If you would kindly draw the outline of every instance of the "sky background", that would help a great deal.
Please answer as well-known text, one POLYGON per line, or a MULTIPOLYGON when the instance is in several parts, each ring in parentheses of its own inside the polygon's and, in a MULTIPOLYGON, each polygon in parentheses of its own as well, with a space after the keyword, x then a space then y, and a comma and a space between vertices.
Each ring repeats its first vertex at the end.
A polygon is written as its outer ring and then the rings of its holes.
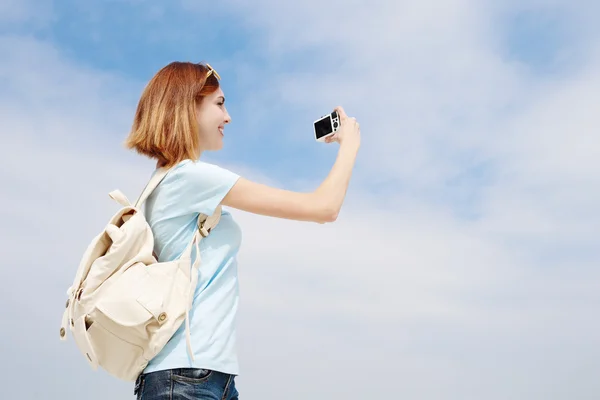
POLYGON ((223 0, 218 2, 117 0, 83 1, 0 0, 0 132, 4 150, 0 159, 1 304, 3 309, 0 338, 2 397, 8 399, 133 399, 133 385, 91 370, 72 342, 60 343, 58 332, 67 291, 85 248, 119 207, 106 194, 118 187, 131 199, 138 195, 155 165, 123 147, 142 88, 157 70, 172 61, 207 61, 219 71, 233 122, 226 128, 224 149, 205 158, 253 180, 293 190, 314 190, 325 177, 335 158, 337 146, 318 143, 312 137, 312 121, 340 104, 361 123, 362 145, 346 202, 336 223, 324 225, 272 219, 231 210, 245 233, 240 257, 241 303, 239 322, 240 377, 236 380, 242 399, 258 399, 563 400, 597 399, 600 394, 600 239, 600 99, 600 3, 594 0, 419 0, 307 0, 300 2, 223 0))

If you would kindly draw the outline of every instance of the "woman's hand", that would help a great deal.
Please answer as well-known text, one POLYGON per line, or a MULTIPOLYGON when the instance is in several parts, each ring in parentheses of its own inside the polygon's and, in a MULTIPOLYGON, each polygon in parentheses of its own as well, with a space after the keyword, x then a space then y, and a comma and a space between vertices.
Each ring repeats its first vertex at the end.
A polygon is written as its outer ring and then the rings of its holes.
POLYGON ((341 146, 346 144, 355 146, 357 149, 360 145, 360 126, 356 119, 348 117, 342 107, 340 105, 334 109, 338 113, 340 120, 340 129, 331 136, 325 139, 326 143, 338 142, 341 146))

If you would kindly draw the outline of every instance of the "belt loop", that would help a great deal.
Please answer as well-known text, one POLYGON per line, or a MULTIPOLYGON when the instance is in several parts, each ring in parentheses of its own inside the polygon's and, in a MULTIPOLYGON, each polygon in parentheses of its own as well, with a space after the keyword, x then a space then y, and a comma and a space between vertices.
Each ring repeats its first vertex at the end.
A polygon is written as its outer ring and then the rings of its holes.
POLYGON ((228 373, 228 377, 227 382, 224 389, 223 396, 221 400, 225 400, 228 398, 229 394, 230 386, 232 381, 233 375, 229 374, 228 373))

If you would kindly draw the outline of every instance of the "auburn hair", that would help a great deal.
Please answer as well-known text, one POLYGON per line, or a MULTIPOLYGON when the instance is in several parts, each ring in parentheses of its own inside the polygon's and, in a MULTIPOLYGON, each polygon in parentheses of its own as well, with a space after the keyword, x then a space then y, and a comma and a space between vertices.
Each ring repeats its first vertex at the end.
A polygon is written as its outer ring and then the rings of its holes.
POLYGON ((206 65, 200 63, 182 62, 172 62, 161 69, 151 78, 141 95, 135 114, 132 128, 125 142, 126 148, 132 149, 141 154, 158 161, 161 166, 170 167, 185 159, 197 159, 199 155, 199 136, 196 115, 196 108, 203 98, 219 89, 219 82, 214 73, 207 75, 210 70, 206 65))

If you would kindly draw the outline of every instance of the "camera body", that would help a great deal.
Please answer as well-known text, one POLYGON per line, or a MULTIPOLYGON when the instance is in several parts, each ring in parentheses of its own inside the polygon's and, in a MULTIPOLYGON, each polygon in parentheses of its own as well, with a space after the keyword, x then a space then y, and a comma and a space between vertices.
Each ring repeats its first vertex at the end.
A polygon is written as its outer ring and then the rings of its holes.
POLYGON ((336 110, 330 114, 324 116, 320 118, 314 122, 314 132, 316 141, 320 142, 324 142, 326 138, 331 136, 339 129, 340 125, 340 119, 336 110))

